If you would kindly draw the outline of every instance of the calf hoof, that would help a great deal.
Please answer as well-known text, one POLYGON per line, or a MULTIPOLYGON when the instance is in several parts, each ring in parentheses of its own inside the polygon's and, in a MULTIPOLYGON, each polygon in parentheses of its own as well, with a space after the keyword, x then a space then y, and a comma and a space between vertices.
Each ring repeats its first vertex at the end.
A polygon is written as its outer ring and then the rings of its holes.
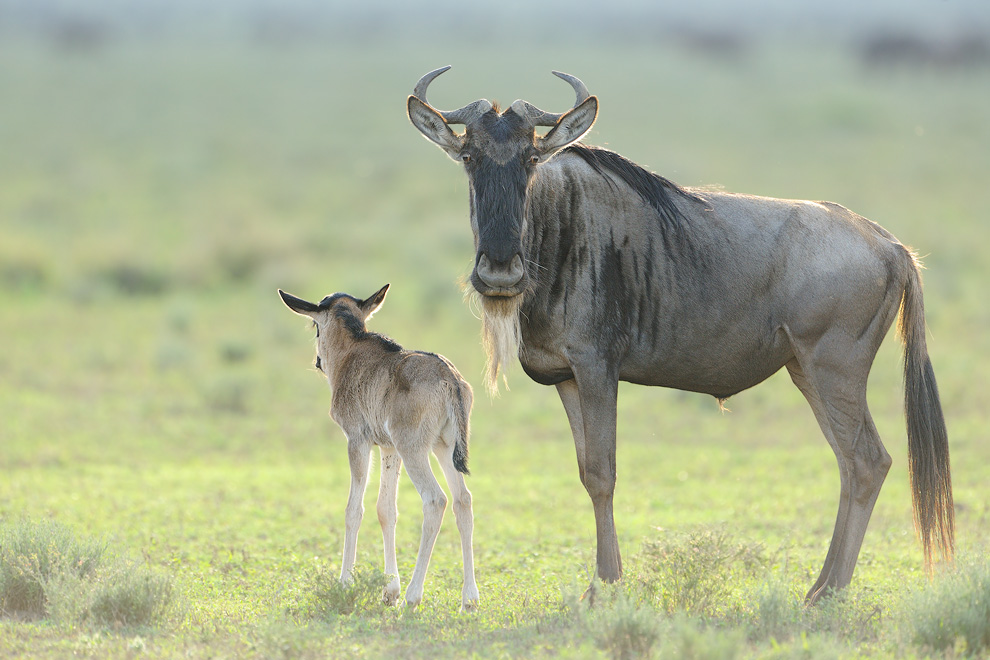
POLYGON ((465 588, 462 592, 462 601, 461 612, 474 612, 478 607, 479 603, 479 593, 477 587, 473 586, 474 587, 465 588))
POLYGON ((400 595, 400 589, 398 583, 390 584, 383 588, 382 595, 382 602, 388 606, 393 606, 398 603, 400 595))

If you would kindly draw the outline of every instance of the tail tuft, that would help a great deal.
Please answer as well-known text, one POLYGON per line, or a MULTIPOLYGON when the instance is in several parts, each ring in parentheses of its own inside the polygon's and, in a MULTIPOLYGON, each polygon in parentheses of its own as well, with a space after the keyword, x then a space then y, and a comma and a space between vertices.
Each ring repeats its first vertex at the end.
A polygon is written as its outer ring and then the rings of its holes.
POLYGON ((954 551, 954 507, 952 491, 947 431, 933 368, 927 351, 923 299, 917 262, 915 261, 903 296, 899 328, 905 347, 904 360, 905 408, 907 424, 909 469, 916 527, 921 540, 927 567, 930 571, 936 549, 944 561, 951 561, 954 551))
POLYGON ((447 397, 448 405, 448 414, 455 422, 455 436, 452 459, 455 469, 462 474, 469 475, 468 461, 469 455, 470 415, 473 402, 473 392, 469 384, 463 380, 454 367, 448 363, 448 367, 454 377, 449 385, 451 391, 447 397))

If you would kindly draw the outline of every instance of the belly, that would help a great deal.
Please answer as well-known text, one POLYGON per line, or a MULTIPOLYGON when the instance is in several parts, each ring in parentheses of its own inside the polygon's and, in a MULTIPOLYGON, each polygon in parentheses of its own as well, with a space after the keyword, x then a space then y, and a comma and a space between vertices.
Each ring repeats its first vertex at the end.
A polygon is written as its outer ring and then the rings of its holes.
MULTIPOLYGON (((726 398, 766 380, 784 366, 794 356, 783 332, 778 332, 769 337, 717 337, 707 340, 697 338, 674 345, 655 347, 632 347, 622 357, 618 366, 619 380, 643 385, 664 387, 708 394, 720 398, 726 398)), ((520 362, 526 374, 536 382, 545 385, 554 385, 574 377, 572 368, 560 347, 561 342, 548 342, 542 345, 526 344, 525 339, 520 351, 520 362)))

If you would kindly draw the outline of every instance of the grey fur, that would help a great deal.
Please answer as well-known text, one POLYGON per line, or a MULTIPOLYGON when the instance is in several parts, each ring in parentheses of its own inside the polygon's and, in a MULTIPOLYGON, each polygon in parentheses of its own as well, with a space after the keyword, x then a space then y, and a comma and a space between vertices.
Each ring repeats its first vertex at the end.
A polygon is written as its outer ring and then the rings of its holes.
MULTIPOLYGON (((412 124, 455 159, 465 160, 477 254, 472 280, 486 315, 513 316, 505 335, 519 334, 518 357, 526 373, 541 384, 556 385, 573 433, 581 479, 592 500, 596 516, 598 576, 610 582, 621 577, 621 561, 612 512, 615 472, 617 383, 621 380, 711 394, 721 400, 759 383, 784 367, 807 399, 838 461, 841 481, 839 508, 831 544, 819 578, 806 595, 811 603, 851 580, 875 500, 891 463, 867 408, 866 381, 876 353, 903 302, 902 326, 905 342, 906 408, 916 521, 928 561, 936 545, 947 559, 953 551, 952 501, 947 436, 926 346, 919 266, 912 252, 876 224, 834 203, 776 199, 676 186, 613 153, 574 144, 596 119, 597 99, 592 95, 561 117, 545 137, 538 136, 523 113, 494 109, 466 124, 463 134, 453 133, 428 105, 414 96, 406 102, 412 124), (527 266, 522 276, 514 276, 512 261, 517 254, 527 266)), ((490 360, 489 387, 494 386, 506 349, 490 360)), ((490 351, 506 342, 485 337, 490 351)))

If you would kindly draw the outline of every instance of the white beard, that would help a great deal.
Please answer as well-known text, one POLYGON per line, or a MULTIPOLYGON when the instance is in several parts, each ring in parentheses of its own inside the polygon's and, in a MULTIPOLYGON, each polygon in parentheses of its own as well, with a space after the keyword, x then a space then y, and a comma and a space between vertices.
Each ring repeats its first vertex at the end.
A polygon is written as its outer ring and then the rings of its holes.
POLYGON ((508 387, 506 372, 509 365, 517 358, 521 339, 519 312, 523 297, 521 294, 510 298, 492 298, 479 295, 482 313, 482 341, 487 356, 485 378, 485 387, 493 397, 499 395, 498 376, 501 371, 503 383, 508 387))

